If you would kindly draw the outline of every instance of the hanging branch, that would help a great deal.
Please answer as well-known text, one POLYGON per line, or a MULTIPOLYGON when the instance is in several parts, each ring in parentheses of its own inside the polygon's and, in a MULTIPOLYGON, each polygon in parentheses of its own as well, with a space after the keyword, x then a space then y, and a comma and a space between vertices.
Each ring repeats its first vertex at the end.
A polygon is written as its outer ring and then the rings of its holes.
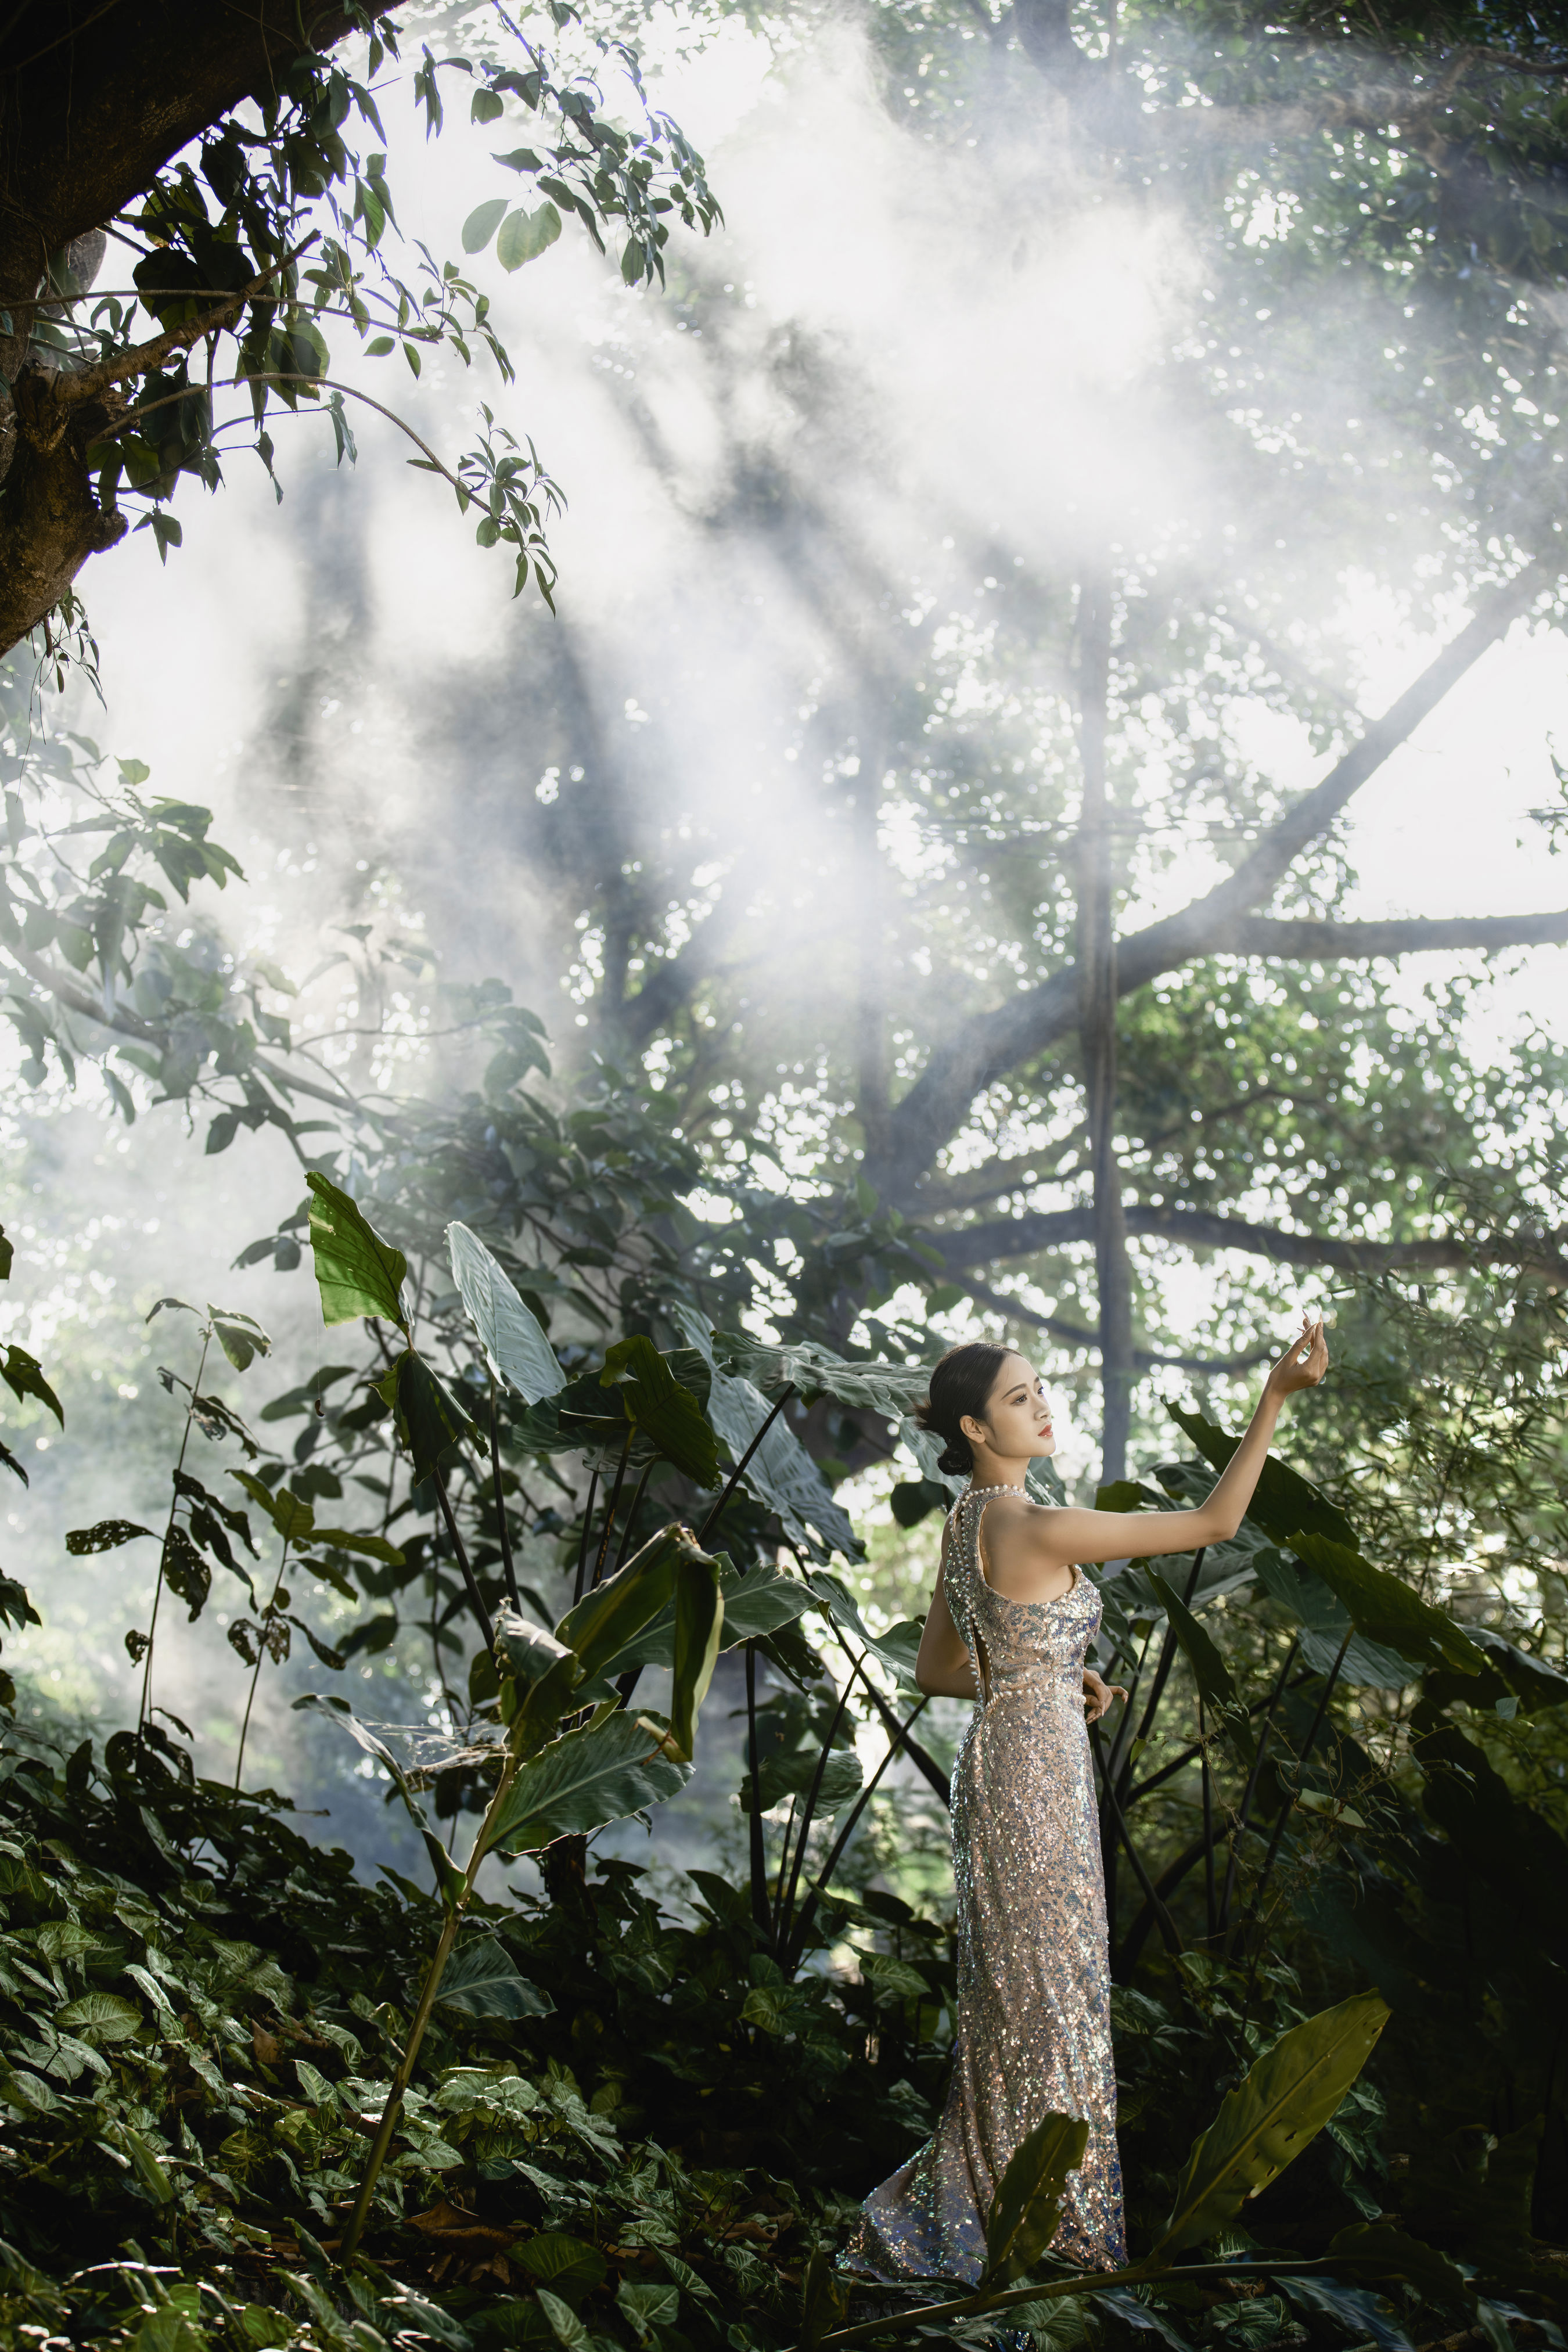
POLYGON ((151 1719, 150 1683, 158 1612, 165 1580, 165 1567, 180 1498, 179 1481, 186 1454, 195 1410, 212 1337, 211 1324, 205 1327, 195 1379, 189 1394, 180 1451, 173 1475, 174 1493, 160 1556, 145 1657, 137 1733, 138 1741, 143 1737, 146 1726, 151 1719))

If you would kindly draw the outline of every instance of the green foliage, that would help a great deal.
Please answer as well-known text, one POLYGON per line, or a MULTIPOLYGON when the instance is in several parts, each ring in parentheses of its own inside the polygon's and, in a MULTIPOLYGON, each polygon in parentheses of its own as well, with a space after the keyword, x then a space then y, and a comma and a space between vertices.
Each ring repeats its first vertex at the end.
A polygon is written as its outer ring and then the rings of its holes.
POLYGON ((1068 2178, 1081 2160, 1088 2137, 1088 2123, 1051 2114, 1030 2132, 1015 2153, 995 2192, 986 2221, 986 2285, 1008 2285, 1033 2269, 1055 2234, 1068 2178))

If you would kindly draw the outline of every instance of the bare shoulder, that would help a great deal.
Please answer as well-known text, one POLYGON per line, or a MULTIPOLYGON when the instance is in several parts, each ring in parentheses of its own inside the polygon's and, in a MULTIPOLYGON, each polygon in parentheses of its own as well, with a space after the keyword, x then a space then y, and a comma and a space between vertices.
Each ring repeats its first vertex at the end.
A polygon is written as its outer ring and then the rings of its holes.
POLYGON ((1071 1585, 1073 1552, 1066 1531, 1058 1525, 1073 1515, 1051 1507, 1040 1506, 1021 1496, 1005 1495, 993 1499, 983 1524, 987 1576, 995 1589, 1010 1598, 1026 1601, 1056 1598, 1071 1585))

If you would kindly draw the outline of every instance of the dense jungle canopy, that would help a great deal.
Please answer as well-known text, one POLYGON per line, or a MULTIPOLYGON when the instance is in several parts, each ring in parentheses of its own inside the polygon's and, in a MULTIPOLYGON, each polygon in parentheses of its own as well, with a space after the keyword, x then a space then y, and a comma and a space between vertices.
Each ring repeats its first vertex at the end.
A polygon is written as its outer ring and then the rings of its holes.
MULTIPOLYGON (((1547 856, 1532 907, 1500 914, 1479 855, 1468 911, 1363 914, 1349 829, 1362 796, 1500 648, 1560 629, 1568 266, 1568 21, 1540 7, 1069 6, 1049 0, 826 7, 114 5, 0 13, 0 968, 13 1034, 0 1471, 29 1488, 26 1572, 0 1576, 16 1674, 0 1687, 0 2331, 19 2346, 783 2352, 852 2341, 1218 2347, 1562 2347, 1567 2238, 1563 1052, 1549 1004, 1482 1040, 1493 972, 1568 937, 1547 856), (858 2199, 929 2130, 951 2060, 954 1975, 945 1805, 963 1710, 912 1681, 949 1481, 909 1413, 951 1338, 999 1332, 1033 1349, 1093 1434, 1080 1498, 1159 1513, 1207 1493, 1279 1325, 1282 1267, 1335 1302, 1334 1376, 1298 1415, 1234 1542, 1101 1570, 1102 1663, 1132 1694, 1095 1738, 1132 2263, 1108 2280, 1050 2254, 1068 2152, 1045 2118, 997 2195, 982 2291, 851 2295, 833 2264, 858 2199), (212 807, 100 751, 92 601, 145 530, 173 614, 188 527, 256 530, 231 486, 259 461, 293 525, 313 416, 362 505, 405 449, 515 613, 500 663, 449 650, 414 730, 438 824, 363 796, 300 721, 270 887, 212 807), (800 220, 881 179, 920 264, 825 327, 740 267, 747 217, 644 75, 638 49, 699 61, 730 39, 763 45, 774 87, 846 88, 848 144, 801 146, 800 220), (618 669, 562 553, 570 479, 532 436, 545 343, 517 363, 507 289, 563 265, 574 240, 605 259, 605 396, 699 552, 725 633, 651 559, 646 499, 621 525, 649 663, 618 669), (49 1305, 70 1192, 69 1121, 91 1118, 179 1166, 187 1230, 97 1249, 101 1330, 49 1305), (112 1723, 59 1699, 37 1667, 52 1625, 114 1666, 112 1723), (326 809, 347 844, 319 958, 263 894, 306 898, 326 809), (444 252, 421 154, 468 141, 484 188, 444 252), (212 1230, 236 1261, 225 1307, 176 1297, 212 1230), (1373 694, 1368 614, 1394 613, 1408 650, 1391 696, 1373 694), (217 1185, 265 1167, 265 1229, 227 1232, 217 1185), (700 706, 721 750, 685 762, 668 699, 700 706), (930 331, 893 318, 925 268, 930 331)), ((195 645, 150 600, 132 618, 171 731, 196 691, 195 645)), ((293 616, 321 709, 356 656, 322 599, 293 616)), ((1527 838, 1555 852, 1568 812, 1556 757, 1527 838)))

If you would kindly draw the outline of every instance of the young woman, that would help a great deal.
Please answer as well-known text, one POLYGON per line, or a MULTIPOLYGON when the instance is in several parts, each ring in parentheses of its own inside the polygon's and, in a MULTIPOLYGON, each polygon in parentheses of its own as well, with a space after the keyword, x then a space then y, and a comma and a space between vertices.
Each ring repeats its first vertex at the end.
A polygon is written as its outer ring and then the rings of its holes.
POLYGON ((1024 1488, 1028 1462, 1056 1450, 1043 1383, 1024 1357, 991 1344, 959 1346, 938 1363, 920 1420, 944 1441, 942 1470, 972 1479, 947 1520, 938 1578, 916 1664, 922 1691, 977 1700, 952 1775, 952 1828, 958 1929, 958 1992, 953 2066, 947 2103, 935 2137, 867 2200, 844 2263, 878 2277, 978 2278, 984 2265, 984 2217, 1008 2161, 1028 2132, 1052 2111, 1089 2121, 1083 2163, 1070 2178, 1053 2253, 1088 2268, 1118 2268, 1125 2259, 1103 1880, 1087 1724, 1124 1696, 1085 1664, 1101 1616, 1099 1592, 1075 1564, 1184 1551, 1234 1537, 1255 1488, 1279 1410, 1288 1395, 1321 1381, 1329 1364, 1321 1325, 1305 1326, 1272 1369, 1247 1431, 1205 1504, 1187 1512, 1126 1514, 1036 1506, 1024 1488))

